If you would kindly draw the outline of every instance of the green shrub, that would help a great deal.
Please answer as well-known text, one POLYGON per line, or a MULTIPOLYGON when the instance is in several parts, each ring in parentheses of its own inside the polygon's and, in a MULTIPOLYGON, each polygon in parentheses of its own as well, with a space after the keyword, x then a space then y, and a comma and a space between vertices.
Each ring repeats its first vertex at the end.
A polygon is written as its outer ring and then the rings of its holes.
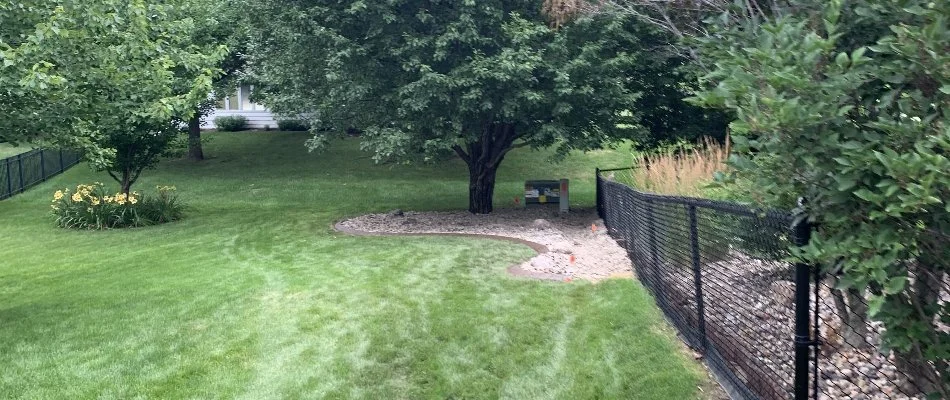
POLYGON ((793 250, 794 260, 820 266, 835 279, 834 296, 858 296, 869 301, 841 301, 839 316, 882 322, 881 348, 885 354, 892 353, 897 367, 924 394, 950 399, 950 332, 945 328, 950 318, 950 302, 939 301, 950 277, 950 171, 950 65, 949 1, 816 1, 814 7, 778 12, 782 17, 709 27, 712 34, 700 41, 704 63, 713 69, 701 80, 709 84, 693 100, 714 108, 729 108, 737 118, 731 125, 733 152, 730 158, 731 173, 719 177, 727 185, 734 179, 748 182, 749 199, 759 195, 767 206, 789 208, 799 195, 808 201, 801 204, 815 228, 808 246, 793 250))
POLYGON ((174 193, 175 187, 161 186, 157 187, 158 194, 152 196, 142 195, 136 192, 111 194, 105 191, 101 182, 90 185, 78 185, 72 194, 69 189, 59 190, 54 193, 51 208, 58 226, 64 228, 101 230, 106 229, 147 226, 179 220, 183 215, 183 206, 174 193))
POLYGON ((232 116, 219 116, 214 119, 214 123, 218 130, 223 131, 239 131, 247 128, 247 121, 246 117, 238 115, 232 116))
POLYGON ((309 124, 305 121, 298 119, 286 119, 277 121, 278 129, 281 131, 305 131, 310 129, 309 124))

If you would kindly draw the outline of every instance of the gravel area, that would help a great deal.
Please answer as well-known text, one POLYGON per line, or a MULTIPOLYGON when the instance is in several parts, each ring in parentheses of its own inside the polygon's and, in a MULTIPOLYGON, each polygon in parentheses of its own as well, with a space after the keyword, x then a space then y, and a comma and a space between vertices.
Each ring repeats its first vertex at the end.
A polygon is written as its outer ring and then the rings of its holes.
POLYGON ((476 215, 465 211, 451 212, 419 212, 395 210, 388 213, 370 214, 342 221, 335 225, 337 229, 348 233, 391 234, 469 234, 507 237, 535 243, 542 246, 533 246, 540 254, 508 270, 514 274, 544 279, 583 279, 596 282, 608 278, 632 278, 633 274, 630 261, 625 250, 616 243, 607 233, 603 223, 592 209, 573 210, 563 216, 555 210, 538 207, 521 209, 499 209, 488 215, 476 215))
MULTIPOLYGON (((792 280, 792 266, 786 263, 759 260, 738 252, 731 252, 721 260, 704 263, 702 269, 707 341, 723 355, 741 382, 769 398, 791 398, 792 392, 794 348, 791 344, 794 322, 794 284, 792 280)), ((881 353, 879 346, 883 328, 879 322, 869 322, 863 345, 859 348, 843 344, 838 333, 843 323, 837 316, 829 286, 823 282, 819 289, 822 302, 820 308, 821 346, 818 366, 820 385, 819 400, 855 399, 870 400, 919 400, 923 397, 905 393, 902 388, 907 384, 907 377, 896 368, 893 356, 881 353)), ((697 326, 697 321, 692 270, 677 265, 665 264, 658 268, 639 270, 640 278, 664 288, 657 292, 658 300, 689 326, 697 326)), ((808 291, 814 293, 814 285, 808 291)))

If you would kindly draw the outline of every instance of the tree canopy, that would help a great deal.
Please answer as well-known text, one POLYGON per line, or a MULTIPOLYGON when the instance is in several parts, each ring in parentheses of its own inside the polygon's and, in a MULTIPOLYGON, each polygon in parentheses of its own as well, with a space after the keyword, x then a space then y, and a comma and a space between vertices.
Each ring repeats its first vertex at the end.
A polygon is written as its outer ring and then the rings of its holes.
POLYGON ((195 45, 191 40, 198 24, 189 14, 190 0, 173 0, 158 2, 103 0, 94 2, 70 0, 6 2, 0 4, 0 102, 4 118, 0 119, 0 139, 8 141, 44 141, 56 145, 83 149, 90 160, 101 167, 109 166, 116 151, 107 136, 118 134, 148 135, 150 130, 143 127, 188 117, 198 102, 205 99, 210 91, 212 78, 219 73, 215 66, 226 50, 217 44, 195 45))
MULTIPOLYGON (((519 146, 557 146, 560 151, 593 149, 643 132, 635 106, 648 72, 656 73, 657 65, 649 62, 652 43, 643 41, 658 33, 630 18, 606 15, 580 16, 555 24, 543 13, 540 2, 533 0, 350 2, 247 0, 245 5, 252 29, 250 63, 265 103, 280 114, 310 116, 313 126, 333 127, 337 132, 353 126, 362 130, 364 147, 375 152, 377 160, 407 160, 453 152, 468 164, 470 175, 470 212, 490 213, 495 172, 509 150, 519 146), (625 122, 634 129, 617 128, 625 122)), ((314 149, 326 143, 327 135, 319 130, 309 144, 314 149)))

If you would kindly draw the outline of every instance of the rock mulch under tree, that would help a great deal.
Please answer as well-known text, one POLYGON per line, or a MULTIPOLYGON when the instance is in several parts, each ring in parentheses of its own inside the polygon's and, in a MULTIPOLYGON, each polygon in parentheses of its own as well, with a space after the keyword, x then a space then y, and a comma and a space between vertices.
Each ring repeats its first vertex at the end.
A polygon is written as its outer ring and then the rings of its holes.
POLYGON ((521 209, 501 209, 487 215, 476 215, 465 211, 453 212, 419 212, 396 210, 387 213, 369 214, 339 222, 335 228, 350 233, 390 234, 466 234, 508 237, 541 245, 533 246, 540 254, 508 270, 517 275, 546 279, 583 279, 596 282, 603 279, 620 277, 631 278, 633 274, 630 261, 625 250, 610 237, 594 210, 575 210, 561 216, 556 210, 541 208, 521 209))

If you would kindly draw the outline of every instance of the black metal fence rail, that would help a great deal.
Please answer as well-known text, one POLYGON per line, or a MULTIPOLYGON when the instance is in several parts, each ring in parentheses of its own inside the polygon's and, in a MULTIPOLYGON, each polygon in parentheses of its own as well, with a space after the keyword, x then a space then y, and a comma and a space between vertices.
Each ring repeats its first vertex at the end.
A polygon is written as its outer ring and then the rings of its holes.
POLYGON ((0 160, 0 200, 8 198, 61 173, 80 162, 82 158, 80 153, 74 151, 64 150, 35 149, 31 151, 0 160))
MULTIPOLYGON (((647 287, 670 322, 677 328, 685 342, 704 357, 709 367, 734 399, 925 399, 915 373, 900 371, 896 355, 880 350, 881 325, 866 318, 867 298, 853 289, 846 291, 835 288, 834 277, 821 274, 817 267, 786 262, 788 249, 806 244, 811 230, 787 211, 757 209, 734 203, 645 193, 601 176, 597 170, 597 207, 610 234, 627 250, 639 280, 647 287)), ((949 286, 944 282, 939 297, 950 302, 949 286)))
POLYGON ((788 213, 771 210, 758 210, 732 203, 690 198, 658 195, 640 192, 620 183, 602 179, 598 173, 598 207, 609 231, 629 253, 638 277, 652 293, 661 308, 689 345, 702 355, 733 397, 749 399, 788 399, 793 397, 794 375, 792 332, 794 313, 793 265, 782 260, 792 238, 791 217, 788 213), (779 297, 770 289, 780 287, 782 291, 779 297))

